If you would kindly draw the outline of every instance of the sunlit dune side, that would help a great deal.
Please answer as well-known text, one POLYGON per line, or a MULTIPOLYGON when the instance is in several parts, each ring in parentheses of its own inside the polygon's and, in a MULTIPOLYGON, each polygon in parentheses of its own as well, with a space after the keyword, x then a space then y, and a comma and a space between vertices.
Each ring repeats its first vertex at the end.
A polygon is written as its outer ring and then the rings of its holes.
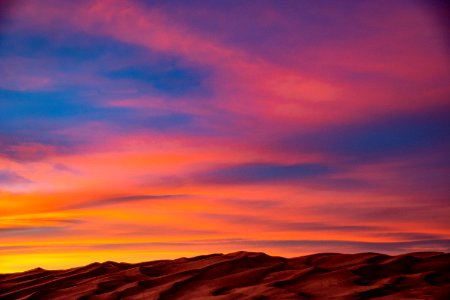
POLYGON ((171 260, 161 260, 134 264, 110 262, 96 263, 81 267, 66 270, 50 271, 39 268, 19 273, 0 275, 0 299, 203 299, 371 299, 450 299, 450 254, 438 252, 419 252, 395 256, 373 253, 347 254, 324 253, 292 258, 286 258, 251 252, 236 252, 228 254, 215 254, 171 260))

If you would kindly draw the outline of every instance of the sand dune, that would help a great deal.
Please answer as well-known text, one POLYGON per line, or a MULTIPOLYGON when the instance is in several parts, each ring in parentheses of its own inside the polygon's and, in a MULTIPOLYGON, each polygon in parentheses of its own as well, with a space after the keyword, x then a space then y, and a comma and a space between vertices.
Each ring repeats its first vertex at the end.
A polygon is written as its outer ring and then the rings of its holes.
POLYGON ((263 253, 237 252, 228 254, 214 254, 189 258, 156 261, 133 264, 111 262, 95 263, 82 267, 65 270, 50 271, 39 268, 20 273, 0 275, 0 299, 103 299, 215 299, 219 300, 242 299, 378 299, 450 299, 450 254, 434 252, 413 253, 395 256, 372 253, 350 254, 325 253, 287 259, 280 257, 269 256, 263 253))

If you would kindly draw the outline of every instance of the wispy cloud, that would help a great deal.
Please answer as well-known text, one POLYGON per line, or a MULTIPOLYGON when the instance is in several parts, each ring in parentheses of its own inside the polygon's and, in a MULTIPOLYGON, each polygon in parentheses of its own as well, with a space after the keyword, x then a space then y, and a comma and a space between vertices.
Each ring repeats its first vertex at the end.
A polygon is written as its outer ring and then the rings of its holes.
POLYGON ((364 225, 341 225, 333 223, 319 222, 306 222, 294 221, 280 220, 268 217, 237 214, 227 214, 212 213, 210 214, 201 214, 200 217, 216 221, 221 221, 238 226, 255 226, 268 231, 289 231, 308 232, 312 231, 333 232, 379 232, 388 229, 384 226, 364 225))
POLYGON ((66 228, 63 226, 17 226, 15 227, 4 227, 0 228, 0 236, 10 236, 25 235, 34 236, 54 234, 59 233, 57 232, 62 231, 66 228))
POLYGON ((328 155, 340 157, 358 163, 369 163, 402 155, 409 155, 420 149, 428 149, 435 144, 446 148, 450 146, 444 141, 450 134, 450 123, 447 117, 449 113, 448 108, 444 107, 436 107, 419 112, 398 114, 394 116, 380 116, 366 120, 343 125, 325 126, 316 130, 297 134, 287 138, 275 145, 281 151, 320 152, 328 155))
POLYGON ((22 184, 27 184, 32 182, 32 181, 12 171, 8 170, 0 170, 0 185, 4 186, 22 184))
POLYGON ((254 183, 271 182, 277 182, 289 180, 296 180, 307 179, 323 175, 326 175, 334 172, 334 169, 326 165, 311 163, 286 164, 268 163, 258 163, 248 163, 225 166, 219 166, 199 173, 193 176, 195 178, 201 182, 207 183, 226 184, 254 183))
POLYGON ((90 208, 99 207, 118 204, 133 202, 141 201, 154 200, 161 200, 182 199, 189 196, 188 195, 181 194, 177 195, 134 195, 115 197, 110 198, 98 199, 93 200, 82 203, 66 206, 65 209, 73 209, 90 208))

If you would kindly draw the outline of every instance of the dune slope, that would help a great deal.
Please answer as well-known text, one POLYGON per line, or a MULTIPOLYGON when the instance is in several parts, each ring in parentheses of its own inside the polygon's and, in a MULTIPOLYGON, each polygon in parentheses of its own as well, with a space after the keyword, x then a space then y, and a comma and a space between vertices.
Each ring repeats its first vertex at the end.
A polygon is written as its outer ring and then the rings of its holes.
POLYGON ((263 253, 237 252, 228 254, 214 254, 189 258, 156 261, 133 264, 111 262, 95 263, 85 266, 66 270, 50 271, 39 268, 20 273, 0 275, 0 299, 103 299, 215 299, 219 300, 242 299, 389 299, 450 299, 450 253, 429 252, 413 253, 395 256, 372 253, 348 254, 325 253, 293 258, 274 257, 263 253))

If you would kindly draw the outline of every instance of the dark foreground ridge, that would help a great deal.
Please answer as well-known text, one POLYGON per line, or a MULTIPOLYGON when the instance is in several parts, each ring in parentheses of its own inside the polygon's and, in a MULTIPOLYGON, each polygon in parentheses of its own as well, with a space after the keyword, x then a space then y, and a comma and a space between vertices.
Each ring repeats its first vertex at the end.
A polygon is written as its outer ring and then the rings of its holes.
POLYGON ((237 252, 228 254, 214 254, 189 258, 156 261, 133 264, 109 262, 92 264, 82 267, 56 271, 50 271, 39 268, 20 273, 0 275, 0 299, 109 299, 215 299, 219 300, 242 299, 375 299, 450 299, 450 253, 429 252, 413 253, 395 256, 372 253, 350 254, 323 253, 288 259, 280 257, 270 256, 263 253, 237 252))

